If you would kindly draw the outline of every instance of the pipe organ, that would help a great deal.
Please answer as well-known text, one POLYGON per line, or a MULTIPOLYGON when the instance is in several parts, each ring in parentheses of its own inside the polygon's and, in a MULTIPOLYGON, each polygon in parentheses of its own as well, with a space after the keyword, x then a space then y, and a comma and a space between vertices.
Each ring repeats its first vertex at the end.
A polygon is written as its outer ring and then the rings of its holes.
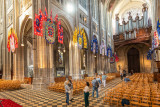
POLYGON ((117 13, 116 15, 116 20, 115 27, 116 25, 115 31, 115 35, 118 36, 123 36, 118 38, 123 38, 125 40, 131 39, 135 39, 136 37, 136 35, 139 30, 139 29, 146 28, 150 27, 150 24, 148 22, 148 9, 146 4, 143 4, 143 10, 142 8, 143 15, 140 19, 137 12, 137 15, 135 19, 134 21, 131 15, 131 12, 129 12, 128 20, 126 23, 123 17, 122 24, 121 26, 119 22, 119 17, 117 13))

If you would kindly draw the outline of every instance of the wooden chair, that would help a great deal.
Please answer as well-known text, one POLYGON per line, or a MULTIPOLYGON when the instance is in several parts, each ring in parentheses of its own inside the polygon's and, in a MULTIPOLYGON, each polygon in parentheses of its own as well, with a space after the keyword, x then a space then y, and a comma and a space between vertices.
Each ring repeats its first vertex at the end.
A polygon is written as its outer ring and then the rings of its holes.
POLYGON ((112 104, 110 105, 117 104, 118 107, 120 100, 118 95, 117 94, 113 94, 113 95, 110 100, 112 101, 110 103, 112 104))
POLYGON ((109 93, 105 93, 105 97, 103 99, 104 104, 105 102, 110 104, 108 105, 110 105, 111 94, 109 93))
POLYGON ((140 106, 146 107, 150 107, 150 105, 151 101, 150 101, 149 97, 146 97, 142 96, 142 100, 140 102, 140 106))
POLYGON ((131 106, 136 106, 136 107, 140 105, 140 97, 136 95, 132 95, 131 98, 130 102, 131 106))

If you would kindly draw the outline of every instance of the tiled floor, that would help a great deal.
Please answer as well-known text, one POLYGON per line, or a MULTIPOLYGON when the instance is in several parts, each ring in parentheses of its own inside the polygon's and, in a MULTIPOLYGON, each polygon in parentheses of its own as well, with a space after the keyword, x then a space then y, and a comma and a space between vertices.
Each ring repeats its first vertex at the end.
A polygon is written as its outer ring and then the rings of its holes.
MULTIPOLYGON (((10 99, 19 104, 23 106, 24 107, 66 107, 65 98, 65 94, 61 93, 57 93, 52 91, 46 90, 38 90, 24 89, 20 89, 22 90, 10 91, 0 92, 0 98, 10 99)), ((109 106, 103 103, 103 98, 105 94, 105 91, 109 88, 111 88, 115 86, 121 82, 120 78, 117 78, 107 83, 107 87, 106 88, 102 88, 99 92, 99 98, 92 98, 91 95, 91 89, 90 91, 90 95, 89 99, 90 107, 109 107, 109 106)), ((82 93, 81 95, 75 96, 74 97, 74 102, 70 102, 70 106, 68 107, 84 107, 84 96, 82 93)))

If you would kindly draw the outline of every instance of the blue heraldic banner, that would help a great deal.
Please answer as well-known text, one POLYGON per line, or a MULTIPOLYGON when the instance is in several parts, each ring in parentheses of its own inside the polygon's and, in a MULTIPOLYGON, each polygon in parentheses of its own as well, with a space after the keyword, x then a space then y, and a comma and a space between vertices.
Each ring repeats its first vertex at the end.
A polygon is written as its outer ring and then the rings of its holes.
POLYGON ((160 20, 158 18, 157 25, 157 30, 159 41, 160 39, 160 20))

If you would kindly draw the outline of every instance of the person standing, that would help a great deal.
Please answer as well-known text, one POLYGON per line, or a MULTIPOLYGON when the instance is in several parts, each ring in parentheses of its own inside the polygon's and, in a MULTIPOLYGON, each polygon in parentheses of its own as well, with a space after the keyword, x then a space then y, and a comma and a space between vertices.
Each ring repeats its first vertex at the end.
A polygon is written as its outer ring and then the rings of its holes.
POLYGON ((71 80, 69 80, 70 93, 69 94, 69 100, 72 101, 73 99, 73 85, 71 80))
POLYGON ((89 93, 89 82, 86 82, 86 85, 84 89, 84 97, 85 103, 85 107, 89 106, 89 99, 88 101, 89 93))
POLYGON ((69 99, 70 87, 68 86, 69 82, 67 81, 64 82, 65 88, 66 98, 66 102, 68 106, 69 104, 69 99))
POLYGON ((131 75, 133 75, 133 68, 131 71, 131 75))
POLYGON ((101 82, 102 84, 99 74, 96 79, 97 80, 99 84, 99 88, 98 88, 100 91, 101 87, 101 82))
POLYGON ((127 71, 123 70, 123 77, 126 77, 126 72, 127 71))
POLYGON ((98 90, 99 84, 97 80, 96 81, 96 77, 95 76, 93 81, 92 79, 92 87, 93 85, 92 92, 92 97, 94 97, 94 91, 96 91, 96 95, 98 99, 98 90))
POLYGON ((102 74, 102 81, 104 88, 106 85, 106 80, 107 76, 103 73, 102 74))
POLYGON ((123 72, 121 68, 120 71, 121 80, 123 80, 123 72))

